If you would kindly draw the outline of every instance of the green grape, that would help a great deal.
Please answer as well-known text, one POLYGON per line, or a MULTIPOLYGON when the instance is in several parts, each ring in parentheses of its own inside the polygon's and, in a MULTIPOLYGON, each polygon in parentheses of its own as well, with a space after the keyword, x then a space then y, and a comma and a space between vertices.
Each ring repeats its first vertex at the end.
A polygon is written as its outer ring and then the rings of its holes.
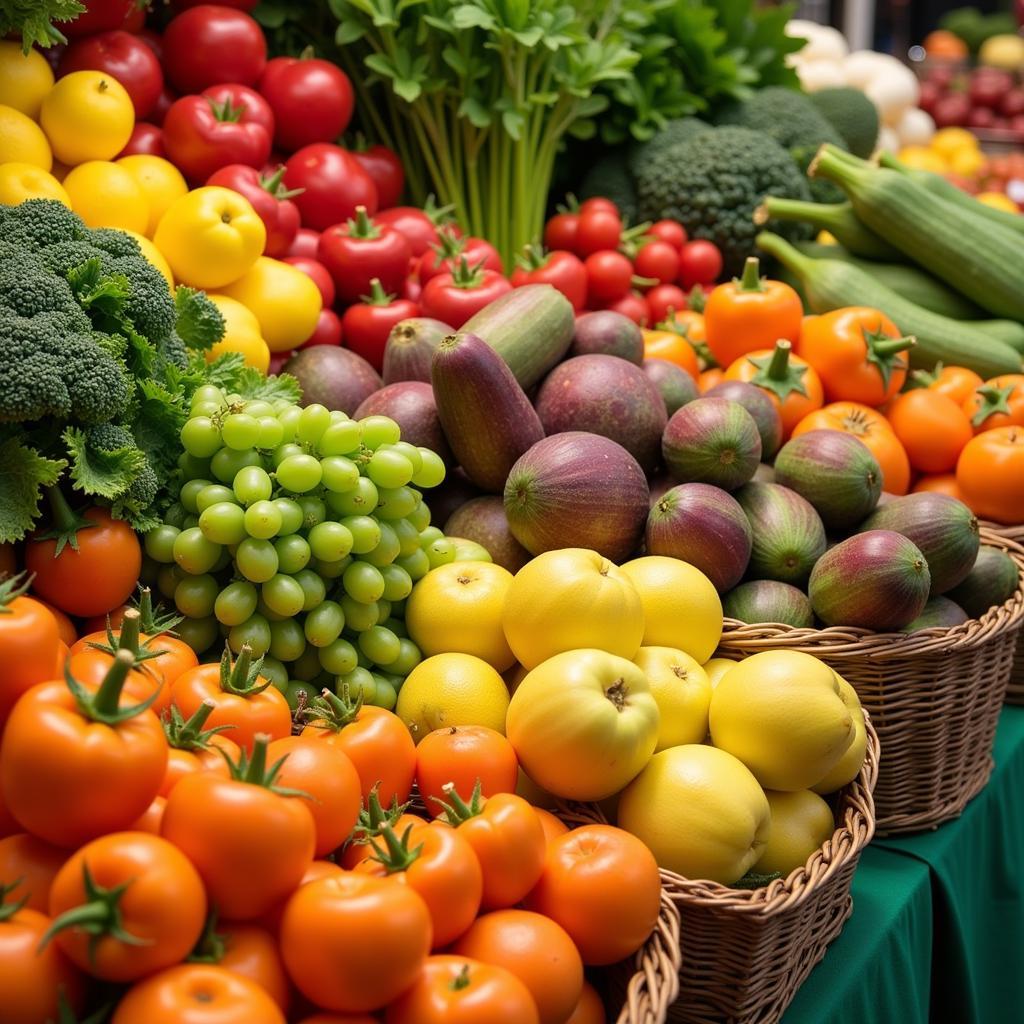
POLYGON ((322 469, 319 461, 313 456, 304 454, 289 456, 277 466, 276 475, 278 483, 287 490, 296 493, 306 493, 319 486, 322 476, 322 469))
POLYGON ((258 597, 256 611, 270 622, 282 621, 288 617, 273 610, 266 602, 261 592, 258 597))
POLYGON ((330 411, 321 404, 314 403, 302 408, 297 424, 295 436, 299 441, 308 445, 316 445, 331 423, 330 411))
POLYGON ((377 620, 378 624, 382 623, 391 617, 392 611, 391 603, 384 598, 380 598, 376 603, 377 607, 377 620))
POLYGON ((204 618, 213 614, 219 586, 215 578, 208 574, 186 577, 178 585, 175 591, 174 599, 178 612, 193 618, 204 618))
POLYGON ((322 471, 322 481, 325 488, 329 491, 335 493, 344 493, 350 491, 357 485, 360 475, 358 466, 351 460, 343 456, 327 456, 320 460, 322 471))
POLYGON ((318 667, 334 675, 345 675, 353 671, 358 665, 356 648, 347 640, 340 638, 321 648, 312 648, 318 655, 318 667))
POLYGON ((272 578, 278 571, 278 557, 274 546, 267 540, 248 537, 240 543, 235 555, 235 561, 239 572, 248 580, 254 583, 262 583, 272 578))
POLYGON ((180 531, 176 527, 165 524, 157 527, 147 532, 144 538, 144 548, 147 555, 157 563, 170 563, 174 561, 173 547, 174 541, 180 531))
POLYGON ((319 656, 321 652, 315 647, 307 646, 302 654, 290 665, 289 669, 291 678, 305 681, 314 680, 323 670, 319 656))
POLYGON ((211 570, 214 574, 222 572, 225 569, 232 565, 233 558, 233 554, 229 546, 223 546, 220 554, 217 560, 211 570))
POLYGON ((298 532, 303 527, 303 513, 302 506, 292 498, 276 498, 273 502, 281 516, 281 525, 278 531, 278 536, 287 536, 298 532))
POLYGON ((219 633, 216 620, 211 617, 196 619, 185 618, 174 628, 178 637, 198 654, 204 653, 217 641, 219 633))
POLYGON ((202 417, 215 418, 223 412, 224 406, 223 400, 216 402, 212 401, 198 402, 193 402, 190 406, 190 417, 202 417))
POLYGON ((241 651, 242 646, 247 644, 251 647, 253 657, 261 657, 269 651, 271 639, 271 629, 270 622, 262 615, 256 613, 243 623, 231 628, 228 635, 228 644, 231 650, 236 654, 241 651))
POLYGON ((332 425, 337 423, 350 421, 350 417, 342 410, 335 409, 330 411, 330 421, 332 425))
POLYGON ((372 673, 375 683, 374 706, 390 711, 394 708, 397 700, 397 692, 395 688, 385 676, 379 673, 372 673))
POLYGON ((336 686, 338 695, 342 695, 347 691, 351 699, 356 699, 361 693, 363 702, 372 705, 376 694, 376 682, 368 668, 358 666, 347 673, 339 673, 336 686))
POLYGON ((259 429, 255 447, 262 450, 274 450, 284 442, 284 429, 279 420, 272 416, 266 415, 260 417, 258 421, 259 429))
POLYGON ((222 502, 235 502, 235 496, 232 489, 221 484, 211 484, 199 491, 196 497, 197 510, 200 514, 212 505, 222 502))
POLYGON ((400 544, 397 534, 390 524, 382 521, 379 525, 380 533, 380 541, 371 551, 363 554, 363 559, 373 565, 381 568, 390 564, 400 553, 400 544))
POLYGON ((362 554, 372 551, 381 541, 381 526, 375 519, 368 516, 350 516, 343 519, 341 523, 352 536, 352 545, 351 550, 356 554, 362 554))
POLYGON ((333 511, 341 516, 358 515, 368 515, 374 511, 378 501, 378 490, 371 480, 361 476, 352 490, 341 494, 331 493, 327 494, 327 501, 333 511))
POLYGON ((387 665, 388 671, 402 677, 406 676, 422 661, 422 655, 417 645, 407 638, 399 636, 399 656, 387 665))
POLYGON ((288 670, 281 660, 270 656, 265 656, 259 673, 276 688, 285 693, 288 681, 288 670))
POLYGON ((260 466, 248 466, 239 471, 232 483, 234 494, 240 503, 248 506, 258 501, 270 499, 273 489, 273 483, 268 473, 260 466))
POLYGON ((182 524, 182 530, 192 529, 198 527, 198 518, 196 515, 187 513, 184 518, 182 524))
POLYGON ((235 450, 225 448, 218 451, 211 461, 211 470, 216 479, 225 484, 231 484, 239 471, 247 466, 262 466, 262 458, 255 449, 235 450))
POLYGON ((186 511, 179 501, 174 501, 168 508, 164 515, 164 521, 166 525, 172 526, 180 530, 183 526, 184 520, 187 515, 186 511))
POLYGON ((419 533, 420 542, 420 547, 425 548, 435 541, 444 539, 444 534, 442 530, 435 526, 429 526, 419 533))
POLYGON ((399 556, 407 556, 420 549, 420 538, 418 530, 408 519, 401 519, 390 522, 390 526, 395 532, 400 544, 399 556))
POLYGON ((414 582, 422 578, 431 568, 429 559, 424 551, 421 549, 411 555, 400 557, 394 564, 404 569, 414 582))
POLYGON ((298 679, 289 680, 284 692, 291 710, 295 711, 300 705, 300 698, 303 706, 307 706, 320 692, 317 686, 298 679))
POLYGON ((229 627, 241 624, 255 613, 257 606, 258 592, 253 584, 244 580, 230 582, 217 596, 214 606, 214 615, 219 622, 229 627))
POLYGON ((208 458, 214 455, 222 446, 221 432, 210 417, 205 415, 192 417, 181 427, 180 438, 182 445, 187 453, 200 458, 208 458))
POLYGON ((279 573, 263 584, 261 591, 261 596, 269 608, 277 614, 286 617, 297 615, 302 609, 305 598, 304 591, 300 584, 289 575, 279 573))
POLYGON ((250 537, 265 540, 276 536, 281 525, 281 514, 274 502, 266 500, 260 500, 249 506, 243 513, 244 527, 250 537))
POLYGON ((259 437, 259 423, 255 417, 242 413, 233 413, 226 417, 221 427, 221 434, 224 445, 228 448, 238 451, 246 450, 254 447, 259 437))
POLYGON ((398 601, 408 597, 412 590, 412 580, 408 571, 398 564, 388 564, 379 568, 385 582, 383 597, 389 601, 398 601))
POLYGON ((422 464, 420 469, 413 476, 412 481, 418 488, 434 488, 444 481, 446 474, 446 468, 442 459, 433 451, 424 447, 418 449, 421 456, 422 464))
POLYGON ((319 439, 317 447, 321 456, 336 456, 345 455, 357 451, 361 445, 362 430, 358 422, 348 419, 331 423, 319 439))
POLYGON ((417 505, 417 493, 410 488, 402 486, 394 489, 387 489, 379 488, 377 507, 375 513, 379 518, 387 520, 397 520, 406 518, 412 514, 417 505))
POLYGON ((310 547, 304 538, 296 534, 278 538, 273 544, 278 555, 279 571, 292 575, 307 567, 311 556, 310 547))
POLYGON ((329 580, 333 580, 341 577, 353 560, 351 556, 346 557, 336 561, 326 561, 314 559, 312 563, 312 568, 323 578, 329 580))
POLYGON ((358 641, 359 648, 377 665, 387 666, 400 655, 400 645, 399 638, 384 626, 376 625, 359 634, 358 641))
POLYGON ((323 578, 315 571, 311 569, 304 569, 294 574, 296 580, 303 589, 304 595, 303 611, 308 612, 316 608, 324 601, 326 594, 326 588, 323 578))
POLYGON ((222 550, 220 545, 207 539, 198 527, 183 529, 174 540, 172 549, 175 561, 181 569, 190 574, 197 575, 208 572, 216 563, 222 550))
POLYGON ((304 529, 309 530, 327 520, 327 508, 325 502, 318 497, 307 495, 296 499, 302 515, 302 524, 304 529))
POLYGON ((344 613, 347 627, 352 631, 360 632, 377 624, 380 620, 379 612, 376 602, 364 603, 356 600, 348 594, 343 594, 339 600, 344 613))
POLYGON ((431 542, 425 549, 431 568, 436 568, 444 565, 449 564, 455 560, 455 546, 448 538, 444 538, 431 542))
POLYGON ((211 481, 203 479, 195 479, 184 482, 181 487, 179 495, 179 500, 187 512, 193 514, 198 514, 198 510, 197 501, 198 495, 205 487, 210 485, 211 481))
POLYGON ((240 543, 246 536, 245 513, 235 502, 222 501, 210 506, 202 512, 199 518, 199 527, 205 537, 212 542, 223 545, 240 543))
POLYGON ((209 384, 199 385, 193 393, 191 400, 192 405, 201 402, 213 402, 220 406, 224 405, 224 396, 222 390, 215 385, 209 384))
POLYGON ((271 458, 275 468, 288 458, 305 454, 301 446, 291 442, 286 442, 279 446, 273 453, 271 458))
POLYGON ((308 642, 317 647, 325 647, 335 641, 340 635, 345 626, 345 618, 343 610, 337 602, 331 601, 323 601, 320 605, 309 612, 306 616, 304 623, 305 638, 308 642))
POLYGON ((404 682, 404 677, 394 674, 389 667, 388 671, 378 669, 374 674, 387 682, 398 694, 404 682))
POLYGON ((283 662, 292 662, 302 654, 306 646, 306 642, 302 627, 295 619, 287 619, 282 621, 270 623, 270 645, 268 649, 272 658, 278 659, 283 662))
POLYGON ((177 464, 183 478, 187 479, 208 478, 211 474, 211 459, 197 457, 186 452, 181 452, 178 457, 177 464))
POLYGON ((399 441, 401 437, 400 426, 393 420, 385 416, 376 415, 363 418, 359 421, 362 431, 362 440, 365 447, 375 450, 383 444, 393 444, 399 441))
POLYGON ((178 583, 188 575, 176 565, 163 565, 157 574, 157 589, 164 598, 173 599, 178 583))
POLYGON ((429 508, 426 503, 421 500, 406 518, 417 531, 421 531, 427 528, 430 524, 431 517, 429 508))
POLYGON ((403 455, 410 463, 414 474, 419 472, 423 463, 422 449, 405 441, 400 441, 391 446, 392 451, 403 455))
POLYGON ((404 621, 400 618, 395 616, 394 611, 390 617, 381 623, 383 625, 394 633, 400 638, 409 638, 408 630, 404 621))
POLYGON ((297 426, 301 415, 301 409, 297 406, 289 404, 277 412, 277 417, 282 426, 284 433, 284 442, 291 442, 295 438, 297 426))
POLYGON ((274 407, 268 402, 263 400, 256 399, 245 402, 242 411, 258 420, 263 417, 269 417, 274 415, 274 407))
POLYGON ((354 561, 345 571, 342 578, 344 588, 347 594, 357 601, 368 604, 376 601, 382 597, 384 588, 384 579, 379 570, 373 566, 361 561, 354 561))
POLYGON ((308 532, 307 536, 310 549, 314 557, 319 561, 325 561, 329 562, 338 561, 345 557, 352 551, 354 544, 354 536, 344 524, 330 521, 326 521, 317 524, 308 532))
POLYGON ((366 475, 381 489, 399 488, 410 482, 413 476, 413 465, 404 455, 389 448, 377 448, 366 466, 366 475))

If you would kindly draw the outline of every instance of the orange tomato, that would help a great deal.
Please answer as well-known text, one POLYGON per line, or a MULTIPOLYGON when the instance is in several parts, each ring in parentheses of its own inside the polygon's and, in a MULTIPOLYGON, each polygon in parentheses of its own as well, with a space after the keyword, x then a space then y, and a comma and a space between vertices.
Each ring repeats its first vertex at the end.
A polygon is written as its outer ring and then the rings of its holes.
POLYGON ((983 384, 983 379, 976 373, 968 368, 957 366, 945 366, 938 364, 933 371, 916 370, 910 375, 914 382, 928 389, 944 395, 959 405, 963 404, 977 388, 983 384))
POLYGON ((922 44, 929 59, 958 61, 966 59, 969 54, 967 46, 963 40, 952 32, 945 30, 934 30, 926 35, 922 44))
MULTIPOLYGON (((344 874, 343 869, 337 864, 331 861, 321 860, 314 860, 303 875, 297 888, 322 878, 344 874)), ((276 935, 279 931, 281 920, 289 898, 286 898, 265 914, 261 916, 258 923, 267 930, 276 935)))
POLYGON ((607 1020, 604 1007, 600 997, 592 985, 585 981, 579 1003, 573 1013, 566 1022, 566 1024, 606 1024, 607 1020))
POLYGON ((725 371, 718 367, 712 367, 701 372, 698 378, 698 389, 702 395, 712 388, 725 379, 725 371))
POLYGON ((500 910, 481 916, 453 948, 456 954, 504 967, 518 977, 532 993, 539 1012, 540 1024, 564 1024, 580 1000, 583 984, 583 966, 580 955, 570 937, 557 923, 539 914, 521 910, 500 910))
POLYGON ((703 313, 693 309, 684 309, 677 311, 673 310, 671 314, 664 322, 668 330, 672 333, 684 336, 696 351, 703 346, 706 340, 706 323, 703 313))
MULTIPOLYGON (((144 661, 138 661, 132 656, 135 667, 130 670, 125 681, 125 692, 136 702, 141 702, 154 698, 149 707, 159 716, 169 704, 169 687, 165 686, 162 674, 144 661)), ((114 660, 113 655, 104 651, 87 648, 69 652, 67 666, 73 677, 84 685, 95 688, 101 684, 114 660)))
POLYGON ((319 1013, 302 1019, 298 1024, 379 1024, 379 1018, 368 1014, 345 1014, 319 1013))
POLYGON ((643 330, 644 359, 659 358, 675 364, 687 372, 696 380, 700 371, 697 354, 685 335, 672 330, 662 329, 643 330))
POLYGON ((24 898, 26 907, 45 914, 49 906, 49 892, 54 878, 68 857, 67 850, 56 847, 27 833, 20 833, 0 839, 0 886, 4 886, 6 898, 13 904, 24 898))
POLYGON ((212 962, 256 984, 270 996, 283 1012, 287 1014, 291 1001, 291 988, 276 940, 270 932, 258 926, 245 923, 223 922, 212 940, 212 962))
POLYGON ((164 728, 168 743, 168 761, 159 794, 166 797, 183 777, 194 772, 203 771, 213 772, 225 779, 231 777, 227 759, 237 763, 241 748, 224 734, 231 731, 229 727, 218 727, 225 731, 203 728, 214 707, 213 702, 204 702, 186 722, 177 707, 172 704, 164 721, 164 728))
POLYGON ((32 598, 49 610, 57 622, 59 639, 70 648, 77 640, 78 636, 76 628, 70 617, 60 609, 37 595, 31 594, 32 598))
POLYGON ((546 842, 548 849, 554 840, 569 832, 569 828, 564 822, 549 811, 535 806, 534 811, 541 823, 546 842))
POLYGON ((60 638, 57 621, 46 606, 25 594, 29 580, 24 577, 12 577, 0 580, 0 663, 3 667, 0 673, 0 725, 5 720, 19 697, 37 684, 53 678, 54 668, 58 660, 60 638))
POLYGON ((423 819, 412 814, 404 813, 405 804, 392 803, 386 811, 381 806, 374 792, 367 800, 365 809, 361 811, 356 829, 342 851, 340 858, 340 865, 347 870, 353 870, 361 862, 374 855, 375 851, 371 841, 381 836, 385 826, 390 827, 395 834, 401 836, 410 826, 417 827, 425 823, 423 819))
POLYGON ((519 978, 501 966, 481 963, 464 957, 450 956, 433 956, 428 958, 414 984, 387 1008, 386 1024, 539 1024, 538 1012, 531 993, 519 978))
POLYGON ((896 397, 887 413, 890 425, 904 447, 912 467, 919 472, 933 474, 947 472, 954 469, 960 453, 973 434, 968 416, 954 401, 936 390, 926 389, 914 389, 896 397))
POLYGON ((131 826, 131 830, 144 832, 154 835, 160 835, 163 817, 166 807, 166 797, 157 794, 149 806, 131 826))
POLYGON ((484 797, 501 792, 514 792, 518 776, 518 761, 511 743, 500 733, 485 726, 460 726, 437 729, 425 736, 416 748, 416 781, 419 793, 430 815, 436 817, 443 815, 444 786, 450 782, 461 792, 471 792, 479 780, 484 797))
POLYGON ((285 1024, 284 1014, 273 1000, 259 985, 236 973, 219 966, 204 964, 183 964, 158 973, 134 985, 121 999, 111 1020, 111 1024, 236 1024, 285 1024))
POLYGON ((1011 525, 1024 521, 1024 428, 1011 426, 996 428, 975 436, 962 451, 956 470, 956 479, 963 499, 976 515, 1001 523, 1011 525))
POLYGON ((58 641, 57 655, 55 665, 55 669, 52 678, 63 678, 65 666, 69 658, 69 649, 63 641, 58 641))
POLYGON ((575 829, 551 843, 548 849, 541 878, 527 899, 526 906, 552 919, 563 927, 575 943, 586 965, 606 965, 625 959, 642 946, 656 925, 660 908, 661 885, 657 862, 647 847, 633 835, 613 826, 593 825, 575 829))
POLYGON ((307 998, 323 1009, 352 1013, 379 1009, 389 1004, 416 981, 431 948, 431 919, 425 900, 406 885, 360 872, 346 872, 303 885, 290 897, 282 919, 280 941, 283 958, 292 981, 307 998))
POLYGON ((1009 374, 990 379, 975 390, 964 403, 963 410, 969 418, 975 433, 1003 426, 1024 426, 1024 374, 1009 374))
POLYGON ((806 361, 793 353, 789 341, 781 341, 772 349, 753 351, 733 362, 725 372, 725 379, 744 381, 754 384, 766 392, 779 410, 785 438, 789 436, 798 422, 805 416, 823 406, 824 392, 819 375, 806 361))
POLYGON ((0 787, 0 838, 21 834, 24 830, 14 818, 10 812, 3 797, 2 785, 0 787))
POLYGON ((208 903, 201 879, 185 855, 163 838, 138 832, 110 833, 85 845, 68 859, 54 878, 50 893, 50 912, 58 928, 55 939, 65 954, 82 970, 105 981, 127 983, 180 962, 191 951, 202 932, 208 903), (87 931, 76 924, 85 907, 92 908, 98 931, 87 931), (67 924, 60 919, 67 913, 67 924))
POLYGON ((962 501, 963 498, 956 480, 956 472, 943 474, 925 475, 920 477, 912 488, 913 493, 928 491, 942 493, 962 501))
POLYGON ((836 402, 825 406, 803 418, 793 430, 792 437, 817 429, 833 429, 852 434, 868 447, 879 463, 883 477, 883 489, 892 494, 899 495, 906 494, 910 485, 910 463, 906 452, 889 423, 881 413, 867 406, 853 402, 836 402))

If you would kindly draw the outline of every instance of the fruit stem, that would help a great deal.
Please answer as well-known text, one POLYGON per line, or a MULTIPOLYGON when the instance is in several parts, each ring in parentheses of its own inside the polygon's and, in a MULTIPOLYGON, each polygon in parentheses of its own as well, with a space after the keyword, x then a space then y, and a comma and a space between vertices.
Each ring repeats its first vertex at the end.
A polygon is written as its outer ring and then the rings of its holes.
POLYGON ((764 291, 758 258, 754 256, 748 256, 745 262, 743 272, 740 278, 735 281, 736 290, 740 292, 760 292, 764 291))

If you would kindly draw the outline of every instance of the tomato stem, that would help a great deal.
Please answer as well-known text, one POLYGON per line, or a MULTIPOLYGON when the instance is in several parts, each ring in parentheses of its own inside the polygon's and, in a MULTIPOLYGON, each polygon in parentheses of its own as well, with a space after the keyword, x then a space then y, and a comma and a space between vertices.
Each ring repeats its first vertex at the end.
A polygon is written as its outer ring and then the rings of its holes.
POLYGON ((11 614, 12 610, 9 606, 13 601, 27 593, 35 575, 23 571, 22 573, 0 580, 0 614, 11 614))
POLYGON ((409 848, 409 841, 414 825, 408 825, 400 839, 389 824, 382 824, 376 835, 384 840, 386 851, 373 837, 369 841, 375 853, 369 858, 381 864, 389 875, 407 870, 419 857, 423 849, 422 843, 413 848, 409 848))
POLYGON ((163 634, 174 635, 174 628, 183 621, 184 616, 171 613, 163 613, 159 607, 154 608, 151 589, 147 586, 140 585, 137 606, 140 616, 140 627, 142 632, 152 638, 163 634))
POLYGON ((218 912, 214 906, 209 912, 202 932, 191 954, 186 958, 186 962, 193 963, 220 964, 224 957, 227 947, 224 936, 217 932, 218 912))
POLYGON ((175 704, 170 705, 168 716, 163 723, 169 747, 189 751, 212 749, 210 741, 213 736, 236 727, 228 724, 202 729, 216 705, 212 700, 206 699, 186 721, 175 704))
POLYGON ((236 762, 223 749, 219 750, 228 766, 232 778, 236 781, 265 788, 281 796, 314 799, 310 793, 298 789, 276 786, 275 781, 288 756, 283 756, 268 767, 267 762, 267 748, 271 740, 270 734, 259 733, 254 738, 251 754, 243 748, 236 762))
POLYGON ((20 911, 27 904, 28 894, 14 902, 8 902, 6 898, 26 880, 22 877, 15 880, 9 884, 0 884, 0 923, 7 921, 20 911))
POLYGON ((65 682, 75 699, 79 712, 87 719, 113 727, 138 715, 150 707, 160 694, 157 688, 148 698, 138 704, 120 708, 120 698, 128 673, 134 665, 134 658, 129 651, 118 651, 99 688, 93 694, 74 678, 67 663, 64 668, 65 682))
POLYGON ((271 175, 260 179, 260 186, 272 196, 279 201, 290 199, 304 192, 305 188, 286 189, 283 185, 283 179, 286 169, 285 164, 279 164, 277 170, 271 175))
POLYGON ((355 217, 347 221, 347 232, 349 237, 362 240, 369 240, 379 238, 381 231, 369 217, 365 206, 356 206, 355 217))
POLYGON ((45 487, 45 491, 51 510, 54 528, 38 535, 38 539, 54 539, 56 543, 54 558, 58 557, 66 545, 70 545, 73 551, 79 551, 77 535, 80 530, 95 527, 95 523, 75 513, 71 508, 58 485, 45 487))
POLYGON ((231 661, 230 648, 226 645, 220 664, 220 685, 223 692, 245 697, 254 696, 264 691, 272 684, 266 680, 262 685, 258 683, 263 662, 262 656, 253 663, 251 659, 252 649, 250 645, 244 643, 233 665, 231 661))
POLYGON ((469 802, 464 801, 456 790, 454 783, 446 783, 442 788, 448 798, 447 802, 437 797, 431 798, 444 809, 444 817, 454 827, 482 813, 483 808, 481 779, 477 777, 469 802))
POLYGON ((311 723, 317 727, 336 732, 357 719, 362 706, 362 689, 359 690, 354 700, 351 698, 349 684, 343 684, 340 696, 325 688, 319 697, 313 699, 304 713, 306 717, 315 720, 311 723))
POLYGON ((1012 383, 1003 388, 992 384, 987 384, 977 387, 975 393, 982 399, 977 411, 972 418, 972 426, 977 427, 982 425, 990 416, 1000 413, 1009 415, 1011 411, 1008 404, 1008 400, 1014 392, 1016 386, 1012 383))
POLYGON ((106 632, 107 640, 106 644, 93 641, 88 643, 89 648, 114 656, 120 649, 129 652, 133 659, 133 667, 142 667, 146 661, 159 657, 162 652, 151 650, 140 644, 141 629, 140 631, 141 613, 136 609, 130 608, 125 611, 121 626, 116 637, 108 615, 106 632))
POLYGON ((379 307, 384 307, 389 305, 395 300, 395 295, 387 293, 384 290, 379 279, 375 277, 371 279, 370 284, 371 288, 369 296, 361 296, 361 301, 368 305, 379 307))
POLYGON ((793 392, 804 396, 808 393, 802 379, 807 372, 807 367, 790 363, 791 342, 786 339, 778 339, 774 350, 770 356, 748 358, 748 362, 758 369, 751 379, 751 383, 774 394, 782 402, 793 392))
POLYGON ((745 262, 743 272, 740 278, 735 281, 735 287, 738 292, 763 292, 764 288, 760 273, 760 267, 758 258, 750 255, 745 262))

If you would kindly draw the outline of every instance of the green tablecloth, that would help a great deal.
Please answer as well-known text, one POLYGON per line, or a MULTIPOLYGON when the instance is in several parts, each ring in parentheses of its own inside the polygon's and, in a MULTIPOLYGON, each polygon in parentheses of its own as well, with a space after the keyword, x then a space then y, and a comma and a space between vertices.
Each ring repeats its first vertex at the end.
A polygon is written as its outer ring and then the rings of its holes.
POLYGON ((1004 708, 994 748, 995 768, 989 784, 958 819, 933 832, 902 838, 876 840, 863 855, 853 882, 854 911, 842 934, 810 976, 782 1020, 786 1024, 1012 1024, 1024 1020, 1024 708, 1004 708))

